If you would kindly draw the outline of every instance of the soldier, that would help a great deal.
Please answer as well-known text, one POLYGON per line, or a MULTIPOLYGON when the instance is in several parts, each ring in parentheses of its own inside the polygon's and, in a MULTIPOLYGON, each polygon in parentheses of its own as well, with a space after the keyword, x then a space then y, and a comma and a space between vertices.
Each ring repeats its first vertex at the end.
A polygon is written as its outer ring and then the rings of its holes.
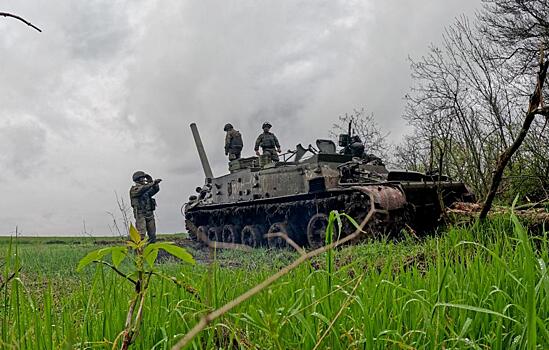
POLYGON ((279 142, 277 138, 274 134, 269 131, 272 126, 269 122, 265 122, 262 126, 264 132, 258 136, 255 145, 254 151, 259 157, 259 147, 261 147, 264 154, 270 155, 272 161, 278 162, 279 158, 277 153, 281 153, 281 148, 279 142))
POLYGON ((225 143, 225 155, 229 155, 229 161, 235 160, 241 158, 241 151, 243 147, 243 144, 241 135, 238 131, 233 128, 232 124, 229 123, 224 126, 224 131, 226 132, 225 143))
POLYGON ((359 136, 356 135, 351 138, 351 143, 348 147, 348 154, 352 155, 354 157, 362 157, 364 153, 365 147, 359 136))
POLYGON ((150 243, 154 243, 156 240, 156 228, 155 224, 154 211, 156 207, 156 202, 153 196, 159 192, 159 184, 162 179, 157 179, 153 180, 151 176, 142 171, 137 171, 133 174, 132 178, 135 183, 130 190, 130 198, 136 223, 136 228, 139 232, 142 238, 147 234, 150 243))

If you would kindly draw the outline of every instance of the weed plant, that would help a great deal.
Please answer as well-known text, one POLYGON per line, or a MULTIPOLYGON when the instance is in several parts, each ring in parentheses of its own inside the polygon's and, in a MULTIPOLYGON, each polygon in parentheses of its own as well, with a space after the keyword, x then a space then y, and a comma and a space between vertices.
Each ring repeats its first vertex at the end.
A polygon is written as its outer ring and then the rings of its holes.
MULTIPOLYGON (((397 242, 386 240, 342 248, 301 266, 258 295, 215 322, 193 340, 192 349, 231 348, 292 349, 330 348, 335 349, 450 349, 549 349, 549 279, 546 266, 549 256, 547 235, 530 236, 515 216, 498 218, 472 226, 452 227, 439 235, 418 241, 410 238, 397 242)), ((3 281, 21 265, 22 269, 0 293, 0 348, 27 349, 111 349, 113 341, 123 328, 133 285, 123 282, 114 272, 103 266, 87 267, 80 275, 75 272, 78 261, 88 252, 96 248, 89 244, 18 244, 5 242, 0 248, 3 281)), ((250 253, 217 251, 213 285, 204 265, 189 266, 165 260, 160 269, 195 287, 201 297, 211 294, 217 305, 221 305, 243 293, 270 275, 296 253, 259 249, 250 253)), ((170 281, 157 279, 151 281, 140 332, 132 349, 169 349, 213 306, 170 281)), ((129 268, 126 262, 119 266, 121 270, 129 268)))

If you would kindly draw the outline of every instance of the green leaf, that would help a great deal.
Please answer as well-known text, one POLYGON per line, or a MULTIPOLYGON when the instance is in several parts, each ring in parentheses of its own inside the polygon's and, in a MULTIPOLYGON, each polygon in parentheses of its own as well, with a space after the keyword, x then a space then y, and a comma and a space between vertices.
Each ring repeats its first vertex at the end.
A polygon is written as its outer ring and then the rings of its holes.
POLYGON ((104 248, 90 252, 85 257, 80 260, 78 265, 77 268, 77 272, 81 271, 82 268, 90 264, 91 262, 96 261, 101 259, 106 255, 107 255, 112 252, 112 250, 117 248, 119 247, 107 247, 109 248, 104 248))
POLYGON ((145 248, 143 252, 143 255, 146 261, 150 266, 151 267, 153 267, 157 257, 159 249, 158 244, 160 243, 151 243, 153 244, 148 244, 145 248))
POLYGON ((77 272, 80 272, 84 267, 88 265, 92 262, 99 259, 99 254, 100 250, 96 250, 89 253, 83 258, 79 261, 77 268, 77 272))
POLYGON ((130 225, 129 233, 131 241, 132 241, 136 244, 139 244, 141 241, 141 237, 138 231, 134 226, 132 222, 130 225))
POLYGON ((350 216, 346 214, 342 213, 344 214, 340 214, 344 217, 349 220, 356 230, 357 229, 360 227, 360 226, 356 220, 350 216))
POLYGON ((156 247, 157 247, 164 250, 174 256, 185 262, 192 264, 195 264, 195 261, 191 254, 188 253, 184 248, 177 246, 172 243, 164 242, 160 243, 155 243, 156 247))
POLYGON ((125 258, 127 254, 127 247, 114 247, 116 248, 112 250, 112 261, 115 267, 118 267, 125 258))
POLYGON ((137 249, 141 249, 148 245, 148 238, 145 237, 145 238, 140 241, 137 245, 137 249))
POLYGON ((489 309, 468 305, 459 304, 447 303, 436 303, 433 308, 440 307, 448 307, 460 309, 467 310, 475 312, 489 314, 503 318, 511 321, 518 324, 519 322, 516 320, 508 316, 498 312, 489 309))
POLYGON ((469 328, 472 323, 473 320, 471 318, 467 318, 459 334, 459 338, 464 338, 469 328))
POLYGON ((519 279, 514 275, 512 270, 508 267, 507 263, 495 252, 489 249, 483 245, 479 243, 470 241, 461 241, 455 246, 457 247, 463 245, 472 245, 480 248, 484 250, 490 254, 494 260, 501 264, 506 271, 509 276, 521 287, 525 289, 527 289, 525 287, 519 279))
POLYGON ((310 316, 315 317, 319 319, 327 325, 329 325, 330 324, 330 320, 324 315, 320 313, 316 312, 314 312, 310 314, 312 315, 310 316))
POLYGON ((146 257, 145 259, 150 266, 151 267, 153 267, 155 262, 158 255, 159 250, 157 249, 153 249, 146 257))
POLYGON ((139 276, 139 271, 133 271, 125 276, 128 278, 137 279, 139 276))

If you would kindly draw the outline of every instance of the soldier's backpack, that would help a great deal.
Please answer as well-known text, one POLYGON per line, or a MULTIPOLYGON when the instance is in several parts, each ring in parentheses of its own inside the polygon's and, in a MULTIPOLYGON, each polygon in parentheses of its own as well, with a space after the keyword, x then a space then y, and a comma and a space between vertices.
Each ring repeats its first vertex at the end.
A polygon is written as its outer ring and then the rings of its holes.
POLYGON ((242 150, 243 146, 243 143, 241 135, 239 131, 235 131, 235 132, 231 140, 231 144, 230 148, 236 150, 242 150))

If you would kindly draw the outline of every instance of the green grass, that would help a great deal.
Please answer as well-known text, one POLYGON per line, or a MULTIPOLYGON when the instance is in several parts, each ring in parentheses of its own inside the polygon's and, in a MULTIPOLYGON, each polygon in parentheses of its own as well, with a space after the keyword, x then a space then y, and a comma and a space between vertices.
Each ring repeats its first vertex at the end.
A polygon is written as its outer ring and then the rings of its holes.
MULTIPOLYGON (((549 349, 549 279, 546 265, 549 260, 547 236, 531 237, 515 219, 501 218, 473 227, 454 227, 439 235, 419 241, 409 239, 401 242, 381 241, 339 249, 330 257, 322 256, 298 268, 258 295, 215 322, 194 340, 191 349, 227 348, 232 346, 283 349, 313 348, 322 337, 319 348, 346 349, 439 349, 444 348, 475 349, 549 349)), ((21 239, 15 244, 3 238, 0 242, 0 260, 6 263, 2 269, 3 280, 20 265, 21 271, 0 294, 0 348, 29 349, 108 349, 123 328, 132 286, 111 271, 100 266, 87 268, 81 275, 75 272, 77 262, 88 252, 99 247, 92 240, 72 239, 72 244, 49 242, 44 239, 21 239)), ((194 286, 201 296, 200 300, 168 281, 157 279, 151 285, 145 308, 142 330, 133 349, 168 349, 190 329, 206 311, 223 304, 244 292, 296 257, 296 253, 259 249, 252 252, 218 251, 210 275, 206 264, 193 266, 167 261, 160 265, 162 270, 194 286)))

